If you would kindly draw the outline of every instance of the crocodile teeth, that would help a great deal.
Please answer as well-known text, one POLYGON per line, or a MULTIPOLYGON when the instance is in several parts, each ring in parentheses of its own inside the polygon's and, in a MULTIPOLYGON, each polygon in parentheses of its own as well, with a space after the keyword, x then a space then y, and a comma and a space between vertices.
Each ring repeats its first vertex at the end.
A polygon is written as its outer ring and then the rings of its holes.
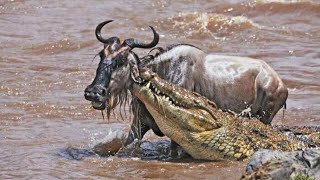
POLYGON ((169 97, 165 96, 162 96, 163 99, 167 101, 169 101, 169 97))
POLYGON ((149 81, 146 86, 148 88, 149 88, 151 83, 149 82, 151 81, 149 81))

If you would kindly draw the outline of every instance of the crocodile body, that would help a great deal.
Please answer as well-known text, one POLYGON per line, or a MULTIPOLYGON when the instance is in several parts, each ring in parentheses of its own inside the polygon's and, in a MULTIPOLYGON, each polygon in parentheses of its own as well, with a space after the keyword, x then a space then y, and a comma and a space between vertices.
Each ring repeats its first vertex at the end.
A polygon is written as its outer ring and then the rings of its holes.
POLYGON ((278 129, 262 123, 256 119, 250 119, 237 116, 231 113, 221 111, 216 107, 215 103, 200 95, 189 91, 162 79, 156 74, 147 69, 143 69, 140 73, 142 80, 140 83, 134 82, 130 88, 133 95, 143 102, 148 110, 163 133, 178 144, 195 159, 216 160, 228 159, 235 160, 245 159, 252 156, 254 152, 260 149, 266 149, 288 151, 298 150, 314 146, 313 144, 299 139, 294 136, 288 136, 278 129))

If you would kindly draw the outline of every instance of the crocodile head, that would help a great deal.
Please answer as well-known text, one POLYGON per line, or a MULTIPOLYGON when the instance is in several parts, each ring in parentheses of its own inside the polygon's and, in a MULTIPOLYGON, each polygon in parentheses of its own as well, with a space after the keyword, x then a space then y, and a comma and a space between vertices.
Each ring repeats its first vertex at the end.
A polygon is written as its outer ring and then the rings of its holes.
MULTIPOLYGON (((140 72, 140 77, 144 80, 143 83, 133 83, 131 91, 133 95, 139 98, 144 104, 153 117, 163 133, 183 147, 187 152, 195 158, 202 159, 209 159, 201 154, 207 154, 206 150, 201 147, 202 142, 197 140, 195 136, 196 134, 220 128, 223 125, 218 121, 216 121, 215 115, 217 111, 215 103, 207 99, 196 93, 188 91, 178 86, 172 84, 162 79, 157 74, 145 69, 140 72)), ((215 154, 211 159, 222 159, 221 155, 215 154)))
POLYGON ((136 96, 145 104, 152 113, 154 117, 166 117, 167 121, 171 121, 175 124, 184 128, 188 129, 190 131, 199 132, 214 128, 218 126, 217 122, 215 120, 214 111, 216 107, 215 103, 194 92, 191 92, 185 89, 178 86, 172 84, 162 79, 155 73, 148 69, 142 69, 139 76, 143 79, 143 83, 134 83, 132 92, 136 96))
POLYGON ((147 69, 142 69, 140 72, 141 82, 132 83, 131 90, 132 94, 138 98, 143 102, 162 132, 177 143, 187 152, 193 157, 197 159, 216 160, 229 159, 238 160, 250 157, 253 153, 259 149, 275 149, 287 151, 300 149, 303 145, 295 139, 291 139, 269 126, 262 123, 258 120, 238 117, 233 114, 219 110, 214 103, 199 94, 192 92, 170 83, 162 79, 156 74, 147 69))

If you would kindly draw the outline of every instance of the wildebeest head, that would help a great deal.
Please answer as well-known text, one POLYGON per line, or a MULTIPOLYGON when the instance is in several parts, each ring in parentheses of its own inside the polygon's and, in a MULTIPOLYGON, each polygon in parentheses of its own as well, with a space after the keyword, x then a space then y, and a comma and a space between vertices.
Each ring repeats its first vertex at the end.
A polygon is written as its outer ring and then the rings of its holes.
POLYGON ((86 100, 91 101, 94 109, 103 110, 107 108, 107 104, 110 106, 117 104, 118 99, 114 100, 123 91, 128 84, 126 81, 131 75, 132 79, 138 76, 138 72, 137 67, 139 63, 139 59, 137 55, 131 50, 134 48, 151 48, 157 45, 159 41, 159 36, 152 26, 149 26, 153 32, 154 37, 152 42, 148 44, 142 42, 136 39, 125 39, 121 45, 119 37, 111 37, 107 39, 103 38, 101 34, 101 30, 104 26, 113 20, 109 20, 101 23, 96 27, 95 33, 98 40, 104 44, 104 49, 99 52, 100 60, 98 67, 96 71, 96 75, 93 81, 85 90, 84 96, 86 100))

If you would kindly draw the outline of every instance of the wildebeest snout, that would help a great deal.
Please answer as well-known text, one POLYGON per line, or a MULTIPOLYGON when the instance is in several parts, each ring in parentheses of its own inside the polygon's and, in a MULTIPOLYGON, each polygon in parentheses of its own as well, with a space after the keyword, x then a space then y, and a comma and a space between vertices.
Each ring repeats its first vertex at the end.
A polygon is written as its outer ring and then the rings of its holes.
POLYGON ((94 86, 88 86, 85 90, 85 91, 84 95, 86 100, 96 102, 104 102, 106 99, 106 88, 100 85, 96 85, 94 86))

